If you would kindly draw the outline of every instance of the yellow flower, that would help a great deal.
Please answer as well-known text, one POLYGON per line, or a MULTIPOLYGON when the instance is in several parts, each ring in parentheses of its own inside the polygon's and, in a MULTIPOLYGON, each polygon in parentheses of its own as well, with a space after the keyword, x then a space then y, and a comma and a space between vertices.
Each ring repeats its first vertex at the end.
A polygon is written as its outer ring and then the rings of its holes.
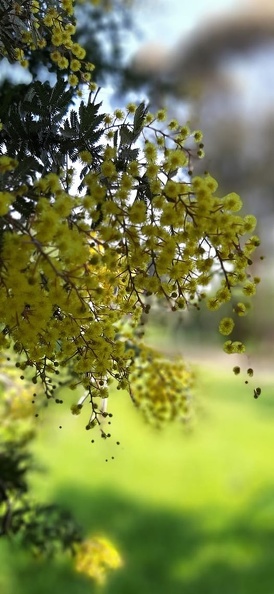
POLYGON ((35 13, 39 12, 40 7, 39 5, 39 1, 37 0, 32 0, 31 7, 32 12, 35 13))
POLYGON ((216 297, 210 297, 207 302, 207 306, 210 311, 214 311, 220 308, 221 303, 220 302, 216 297))
POLYGON ((255 216, 253 215, 248 215, 244 217, 244 229, 246 233, 248 233, 253 232, 257 224, 257 221, 255 216))
POLYGON ((79 58, 79 60, 83 60, 84 59, 86 54, 86 50, 77 43, 73 43, 71 47, 71 49, 72 53, 77 57, 75 58, 79 58))
POLYGON ((88 163, 88 164, 92 162, 92 156, 90 152, 86 150, 79 152, 79 155, 81 159, 84 163, 88 163))
POLYGON ((193 135, 195 142, 200 143, 203 139, 203 134, 201 130, 198 130, 193 132, 193 135))
POLYGON ((256 291, 256 287, 255 283, 251 282, 249 282, 244 285, 243 290, 244 295, 248 296, 252 296, 255 295, 256 291))
POLYGON ((59 62, 62 58, 62 56, 60 52, 56 50, 52 52, 51 52, 50 56, 53 61, 55 62, 59 62))
POLYGON ((93 71, 95 69, 95 65, 94 64, 90 62, 86 62, 85 65, 86 70, 89 71, 93 71))
POLYGON ((41 49, 45 47, 46 47, 47 43, 45 39, 39 39, 37 42, 37 46, 41 49))
POLYGON ((160 123, 160 121, 165 121, 167 114, 165 109, 162 109, 158 110, 158 111, 156 115, 157 119, 160 123))
POLYGON ((91 79, 91 74, 88 72, 83 73, 81 74, 82 78, 82 81, 87 82, 89 82, 91 79))
POLYGON ((246 349, 244 344, 242 342, 238 341, 234 341, 232 344, 233 348, 233 352, 236 353, 240 354, 244 353, 246 349))
POLYGON ((63 56, 61 56, 61 57, 58 61, 58 65, 60 69, 64 69, 68 68, 69 63, 67 58, 63 56))
POLYGON ((238 302, 234 308, 234 312, 237 313, 238 316, 245 316, 247 312, 247 309, 245 304, 241 302, 238 302))
POLYGON ((187 157, 184 151, 182 150, 176 149, 169 152, 168 158, 166 164, 167 162, 167 168, 173 170, 185 166, 187 162, 187 157))
POLYGON ((225 342, 223 346, 223 350, 228 354, 232 354, 234 352, 233 349, 233 344, 231 340, 229 340, 225 342))
POLYGON ((129 103, 126 107, 126 108, 128 112, 128 113, 133 114, 135 113, 137 107, 136 104, 132 103, 129 103))
POLYGON ((73 8, 73 4, 72 0, 62 0, 62 8, 66 11, 69 16, 73 15, 74 10, 73 8))
POLYGON ((226 317, 220 321, 219 328, 219 332, 223 335, 230 335, 233 330, 235 324, 232 318, 226 317))
POLYGON ((85 540, 76 546, 75 565, 76 571, 85 574, 99 584, 104 584, 106 580, 108 570, 121 568, 122 564, 122 559, 118 551, 110 541, 104 537, 98 536, 93 536, 95 537, 85 540))
POLYGON ((61 32, 56 31, 52 36, 51 40, 53 45, 55 46, 59 46, 62 45, 63 41, 61 32))
POLYGON ((68 23, 67 25, 66 23, 65 30, 72 35, 75 33, 76 29, 75 25, 71 24, 73 23, 68 23))
POLYGON ((76 72, 80 70, 81 68, 81 64, 79 60, 77 59, 72 59, 70 65, 71 70, 74 72, 76 72))
POLYGON ((68 81, 71 86, 76 86, 78 84, 79 80, 77 76, 73 74, 71 74, 70 76, 69 74, 68 81))
POLYGON ((180 187, 180 186, 177 182, 170 180, 169 181, 168 180, 164 189, 165 193, 168 198, 172 198, 175 199, 177 198, 180 187))
POLYGON ((170 121, 168 126, 170 130, 172 130, 173 131, 178 129, 179 125, 177 120, 174 119, 170 121))
POLYGON ((123 120, 125 116, 124 112, 120 109, 116 109, 114 112, 115 117, 119 120, 123 120))
POLYGON ((218 183, 213 177, 208 174, 205 179, 206 186, 208 187, 208 188, 212 193, 215 192, 218 187, 218 183))
POLYGON ((145 146, 144 151, 145 155, 149 162, 150 161, 155 161, 157 154, 156 148, 154 144, 151 142, 147 142, 145 146))
POLYGON ((17 167, 18 163, 15 159, 10 157, 6 155, 2 155, 1 157, 0 155, 0 173, 4 173, 8 171, 11 171, 17 167))
POLYGON ((129 217, 131 222, 136 224, 137 223, 145 222, 146 218, 146 206, 144 202, 142 201, 136 201, 129 209, 129 217))
POLYGON ((102 162, 101 170, 103 175, 109 178, 110 178, 116 175, 116 170, 115 166, 113 162, 109 160, 102 162))
POLYGON ((234 192, 232 192, 224 197, 224 204, 226 209, 235 212, 241 210, 242 206, 242 202, 239 196, 239 195, 234 192))
POLYGON ((11 204, 16 198, 11 192, 0 192, 0 216, 3 216, 8 213, 9 208, 11 204))

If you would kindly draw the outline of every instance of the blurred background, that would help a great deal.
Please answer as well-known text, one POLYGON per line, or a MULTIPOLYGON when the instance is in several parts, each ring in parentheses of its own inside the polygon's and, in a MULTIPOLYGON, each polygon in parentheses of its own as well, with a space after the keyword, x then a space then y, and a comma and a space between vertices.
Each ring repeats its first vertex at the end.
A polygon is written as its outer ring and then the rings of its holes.
MULTIPOLYGON (((111 574, 102 591, 114 594, 165 593, 180 594, 218 594, 273 593, 274 488, 273 311, 274 123, 274 0, 197 0, 191 3, 180 0, 152 0, 127 7, 117 0, 111 13, 84 4, 78 8, 81 25, 79 38, 97 66, 97 82, 104 87, 106 106, 125 106, 129 100, 149 99, 152 110, 165 105, 170 115, 203 130, 206 157, 195 166, 219 179, 220 195, 234 190, 242 196, 245 211, 256 214, 262 244, 253 266, 262 279, 251 315, 242 319, 241 336, 249 345, 250 359, 239 360, 222 354, 221 343, 216 336, 217 320, 204 309, 182 316, 158 311, 148 329, 149 340, 167 353, 179 353, 192 362, 196 375, 197 418, 189 428, 177 427, 157 431, 145 424, 124 393, 113 392, 111 408, 113 416, 110 439, 106 441, 84 430, 85 420, 53 409, 44 415, 33 453, 39 468, 32 475, 33 496, 46 502, 53 500, 69 509, 89 534, 105 534, 117 547, 123 559, 124 566, 111 574), (245 368, 252 365, 263 394, 258 400, 253 400, 253 389, 244 372, 235 378, 231 368, 238 363, 245 368)), ((85 594, 101 588, 83 576, 76 574, 64 559, 50 563, 34 560, 11 543, 0 541, 0 590, 8 594, 44 594, 61 592, 85 594)), ((1 64, 1 84, 12 84, 12 76, 27 83, 28 72, 10 72, 9 64, 1 64)), ((47 75, 33 62, 29 71, 42 79, 47 75)), ((64 393, 64 401, 72 398, 64 393)))

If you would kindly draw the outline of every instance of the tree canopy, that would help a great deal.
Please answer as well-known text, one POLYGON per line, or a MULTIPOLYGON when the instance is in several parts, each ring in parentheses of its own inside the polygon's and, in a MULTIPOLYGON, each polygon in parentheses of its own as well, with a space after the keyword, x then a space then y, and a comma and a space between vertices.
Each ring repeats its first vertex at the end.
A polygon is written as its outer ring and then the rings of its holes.
MULTIPOLYGON (((156 422, 188 416, 192 378, 184 364, 164 359, 162 355, 147 347, 143 339, 144 320, 157 300, 170 311, 199 308, 202 300, 213 312, 230 300, 235 289, 240 298, 229 317, 222 318, 219 331, 226 336, 232 333, 237 316, 245 315, 259 279, 252 276, 250 269, 252 253, 259 244, 259 238, 252 234, 256 225, 255 216, 240 216, 242 202, 237 194, 217 195, 218 182, 206 172, 203 176, 195 176, 195 161, 203 156, 202 132, 170 119, 162 108, 154 115, 143 102, 138 105, 131 103, 111 114, 106 113, 92 76, 93 64, 86 60, 86 50, 73 39, 78 26, 72 0, 53 1, 27 0, 20 4, 12 0, 4 0, 1 10, 0 48, 2 56, 27 68, 35 52, 45 52, 49 66, 49 81, 34 80, 29 84, 2 90, 0 146, 0 173, 1 259, 0 280, 1 326, 0 343, 3 351, 11 350, 17 357, 17 365, 35 384, 42 384, 45 396, 58 402, 59 387, 66 383, 73 389, 82 385, 83 395, 73 407, 73 413, 78 414, 86 402, 89 406, 86 428, 97 425, 103 430, 111 382, 128 391, 134 403, 156 422), (51 84, 50 64, 56 65, 57 81, 51 84)), ((224 341, 224 350, 228 353, 243 353, 246 347, 238 338, 224 341)))

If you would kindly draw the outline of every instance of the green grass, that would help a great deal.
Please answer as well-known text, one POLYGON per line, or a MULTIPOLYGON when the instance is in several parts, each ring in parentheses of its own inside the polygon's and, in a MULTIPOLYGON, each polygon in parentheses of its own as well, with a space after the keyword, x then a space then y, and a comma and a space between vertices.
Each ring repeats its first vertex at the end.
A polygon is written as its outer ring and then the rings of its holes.
MULTIPOLYGON (((125 395, 118 392, 113 394, 111 408, 114 414, 110 440, 104 441, 95 433, 85 431, 85 418, 68 415, 60 406, 50 411, 51 425, 42 427, 35 451, 43 471, 31 477, 36 497, 59 502, 73 511, 88 533, 104 533, 115 541, 124 558, 124 568, 113 574, 104 590, 105 594, 169 594, 220 594, 254 594, 260 591, 266 594, 273 594, 274 570, 272 556, 274 529, 274 397, 271 381, 261 381, 262 395, 257 401, 252 398, 252 389, 244 385, 243 379, 222 371, 219 375, 209 370, 199 370, 199 391, 200 415, 194 431, 186 435, 181 427, 170 427, 163 432, 154 431, 144 423, 125 395)), ((58 594, 61 590, 69 594, 85 594, 97 590, 91 582, 75 574, 66 563, 43 564, 28 560, 25 554, 13 551, 7 543, 1 543, 1 564, 0 591, 6 594, 58 594)))

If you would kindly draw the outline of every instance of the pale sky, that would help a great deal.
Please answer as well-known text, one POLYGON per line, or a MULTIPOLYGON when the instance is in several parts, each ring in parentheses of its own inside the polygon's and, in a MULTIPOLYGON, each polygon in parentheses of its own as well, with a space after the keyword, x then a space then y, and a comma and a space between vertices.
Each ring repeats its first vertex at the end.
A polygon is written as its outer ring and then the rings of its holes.
POLYGON ((145 32, 146 37, 146 41, 153 42, 161 41, 161 43, 171 46, 178 41, 182 37, 184 33, 188 33, 193 28, 201 24, 212 16, 225 14, 236 9, 242 2, 238 0, 146 0, 148 1, 141 0, 135 10, 136 10, 137 20, 140 24, 141 30, 145 32))

